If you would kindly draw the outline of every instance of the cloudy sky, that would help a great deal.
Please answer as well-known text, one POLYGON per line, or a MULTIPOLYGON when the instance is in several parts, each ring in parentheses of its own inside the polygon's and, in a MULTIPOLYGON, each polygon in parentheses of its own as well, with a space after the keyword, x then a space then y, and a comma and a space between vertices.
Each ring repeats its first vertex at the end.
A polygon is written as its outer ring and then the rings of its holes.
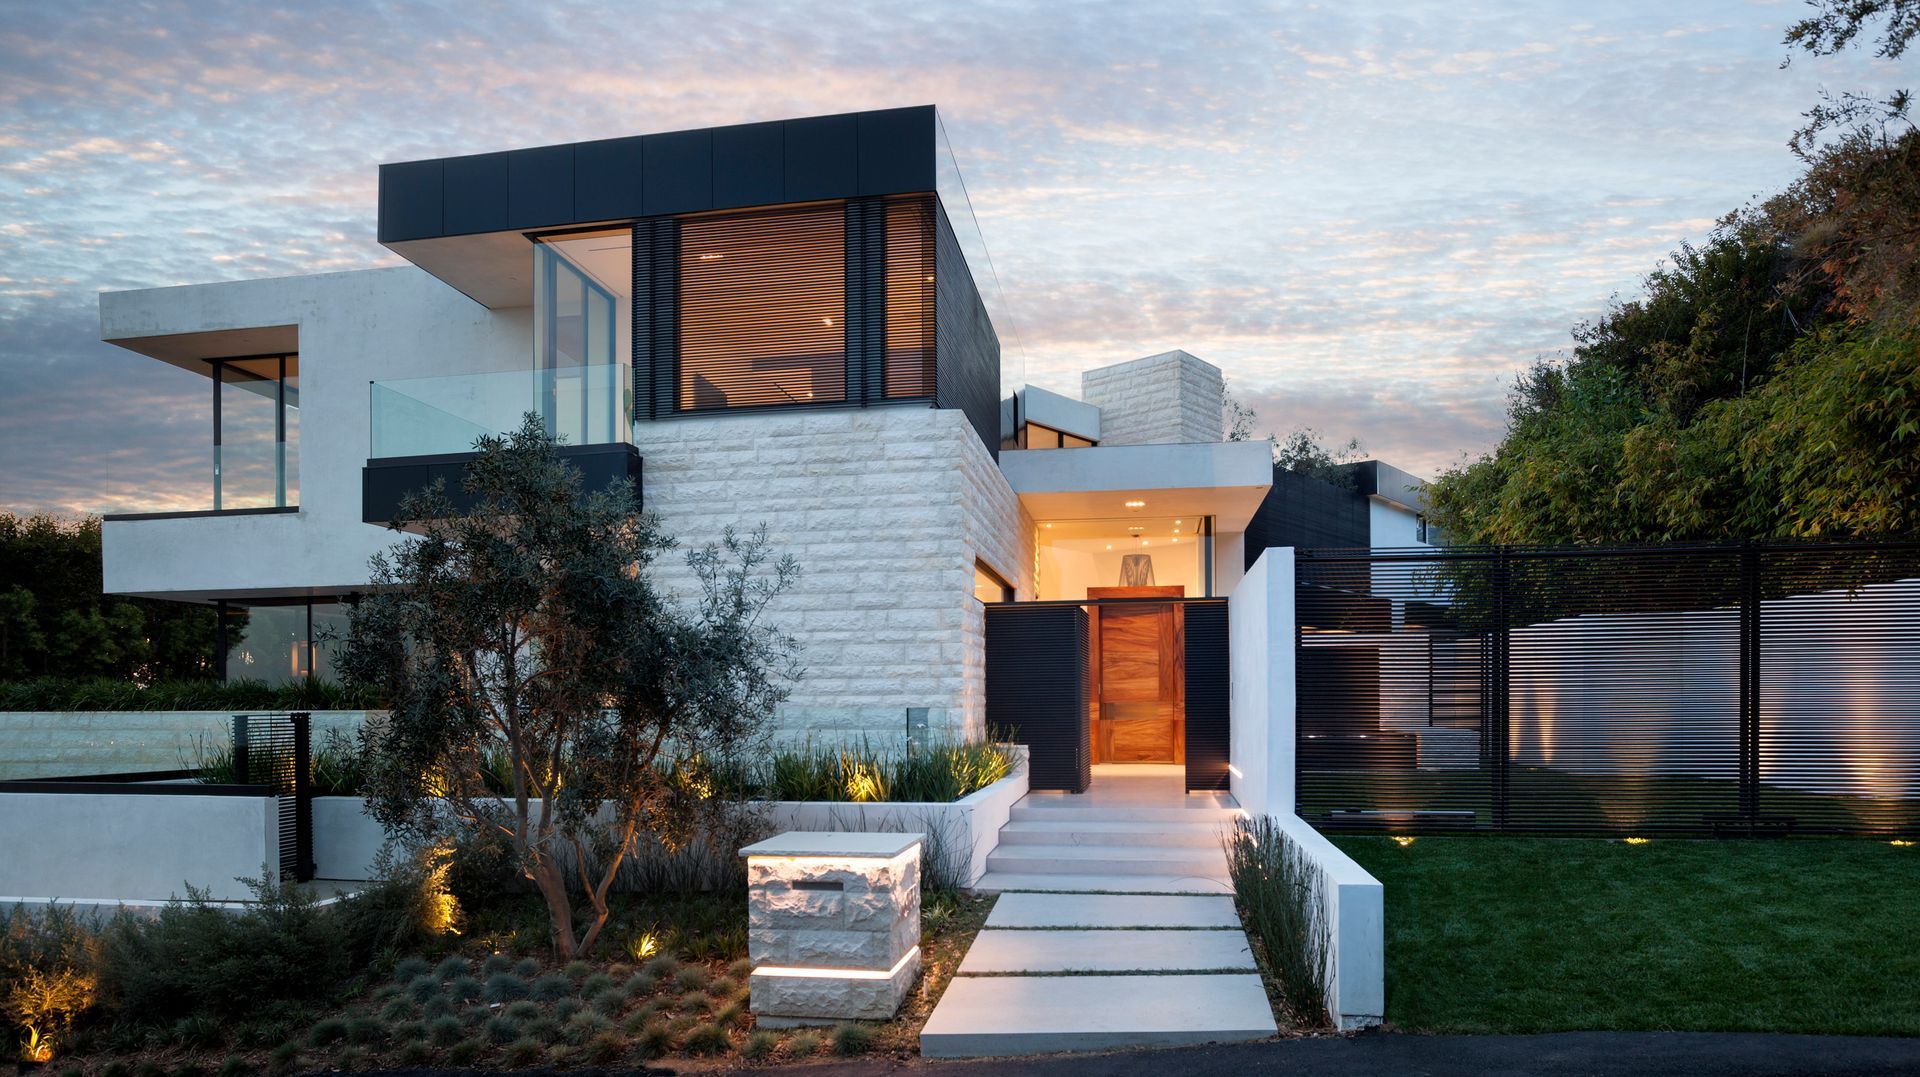
POLYGON ((1029 382, 1074 393, 1080 369, 1181 346, 1223 367, 1265 434, 1307 425, 1426 475, 1490 446, 1500 433, 1504 388, 1519 367, 1569 344, 1568 330, 1730 209, 1782 187, 1796 171, 1784 142, 1820 89, 1886 89, 1908 74, 1860 54, 1780 68, 1782 28, 1803 10, 1795 0, 1611 0, 1607 3, 1340 2, 1323 4, 1031 0, 828 5, 794 0, 630 3, 348 2, 271 7, 260 2, 0 1, 0 508, 78 512, 150 508, 204 488, 209 419, 203 380, 96 341, 98 291, 397 264, 374 240, 377 163, 633 133, 930 102, 940 106, 998 270, 1029 382))

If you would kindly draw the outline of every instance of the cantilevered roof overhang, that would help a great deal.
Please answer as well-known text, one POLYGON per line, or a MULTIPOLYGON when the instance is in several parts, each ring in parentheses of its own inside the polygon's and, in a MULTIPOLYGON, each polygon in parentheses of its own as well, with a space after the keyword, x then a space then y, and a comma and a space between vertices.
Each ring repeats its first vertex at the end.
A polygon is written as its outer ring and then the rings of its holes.
POLYGON ((525 306, 532 302, 532 265, 527 253, 527 233, 622 223, 640 218, 860 197, 931 192, 939 187, 939 138, 933 105, 644 135, 384 165, 380 166, 378 242, 489 308, 525 306))
POLYGON ((1266 441, 1110 446, 1080 449, 1002 450, 998 459, 1004 476, 1034 520, 1117 518, 1140 512, 1158 516, 1212 515, 1217 531, 1244 531, 1272 484, 1272 453, 1266 441), (1145 502, 1144 506, 1128 506, 1129 501, 1145 502))

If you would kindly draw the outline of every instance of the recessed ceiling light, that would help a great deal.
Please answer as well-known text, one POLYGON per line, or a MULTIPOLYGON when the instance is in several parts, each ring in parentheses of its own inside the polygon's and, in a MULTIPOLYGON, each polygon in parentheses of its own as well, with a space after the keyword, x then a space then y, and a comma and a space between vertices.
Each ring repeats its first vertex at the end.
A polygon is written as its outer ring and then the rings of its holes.
POLYGON ((1183 520, 1177 519, 1173 522, 1177 525, 1182 524, 1183 520))
POLYGON ((1142 500, 1129 500, 1124 503, 1126 508, 1137 509, 1145 507, 1146 503, 1142 500))
POLYGON ((1112 544, 1106 544, 1106 550, 1112 550, 1113 548, 1112 544))
POLYGON ((1141 539, 1141 545, 1144 547, 1149 545, 1150 541, 1145 539, 1141 539))
POLYGON ((1044 525, 1046 528, 1050 529, 1054 527, 1053 523, 1049 522, 1044 525))

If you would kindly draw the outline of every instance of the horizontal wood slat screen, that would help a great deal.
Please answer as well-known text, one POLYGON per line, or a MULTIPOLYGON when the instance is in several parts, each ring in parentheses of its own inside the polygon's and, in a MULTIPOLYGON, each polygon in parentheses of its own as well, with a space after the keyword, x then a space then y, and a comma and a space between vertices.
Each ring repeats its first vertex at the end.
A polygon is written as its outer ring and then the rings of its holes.
POLYGON ((933 396, 935 392, 935 254, 931 199, 916 198, 887 203, 885 247, 886 343, 884 395, 889 398, 933 396))
POLYGON ((836 206, 684 220, 680 222, 677 404, 682 411, 846 401, 846 262, 844 208, 836 206))

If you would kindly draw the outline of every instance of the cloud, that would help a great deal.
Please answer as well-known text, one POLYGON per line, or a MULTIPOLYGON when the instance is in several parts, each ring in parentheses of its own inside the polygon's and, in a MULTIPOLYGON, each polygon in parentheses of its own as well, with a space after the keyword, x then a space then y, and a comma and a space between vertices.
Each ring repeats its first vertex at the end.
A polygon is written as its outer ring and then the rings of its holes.
POLYGON ((787 0, 681 0, 615 8, 579 0, 520 5, 360 0, 267 7, 235 0, 154 3, 69 0, 7 6, 0 16, 0 507, 72 510, 176 504, 199 497, 206 416, 188 375, 96 342, 95 294, 110 289, 371 267, 397 260, 374 242, 376 165, 388 161, 714 124, 928 102, 940 104, 1007 296, 1009 357, 1035 383, 1072 390, 1083 367, 1183 346, 1221 365, 1277 432, 1307 423, 1428 472, 1498 438, 1504 384, 1535 356, 1567 345, 1566 330, 1740 202, 1783 186, 1795 168, 1782 142, 1820 85, 1880 86, 1895 70, 1856 54, 1778 67, 1786 9, 1710 0, 1677 9, 1647 0, 1568 13, 1558 4, 1188 2, 866 4, 833 9, 787 0))

